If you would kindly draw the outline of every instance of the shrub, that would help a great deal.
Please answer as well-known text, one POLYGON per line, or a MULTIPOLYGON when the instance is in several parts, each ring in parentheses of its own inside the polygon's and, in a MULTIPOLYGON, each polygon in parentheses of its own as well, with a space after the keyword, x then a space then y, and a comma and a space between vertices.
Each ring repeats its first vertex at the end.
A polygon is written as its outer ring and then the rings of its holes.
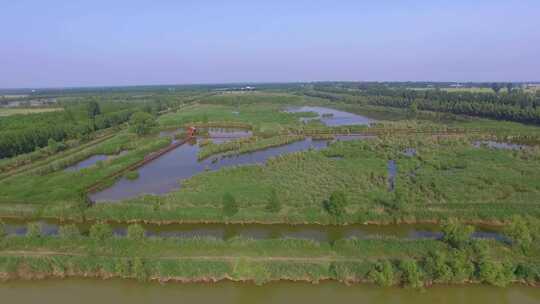
POLYGON ((443 283, 447 283, 452 281, 453 277, 453 272, 451 267, 447 263, 448 259, 446 255, 443 251, 437 250, 438 251, 431 252, 426 258, 424 262, 424 268, 429 275, 434 281, 443 283))
POLYGON ((147 134, 151 129, 153 127, 157 124, 156 123, 155 119, 151 114, 143 112, 137 112, 133 114, 132 113, 129 123, 131 128, 136 134, 141 135, 147 134))
POLYGON ((475 269, 473 264, 465 250, 459 250, 453 249, 448 259, 448 264, 452 270, 453 274, 453 278, 452 281, 458 283, 462 283, 467 281, 474 276, 475 269))
POLYGON ((324 201, 323 204, 324 209, 331 215, 338 218, 342 216, 345 212, 345 208, 347 204, 346 198, 344 193, 341 191, 334 191, 331 195, 329 199, 324 201))
POLYGON ((400 262, 399 267, 402 272, 402 281, 405 286, 413 288, 419 288, 423 287, 422 273, 418 266, 417 262, 413 260, 404 260, 400 262))
POLYGON ((533 237, 528 224, 526 220, 522 217, 518 216, 514 216, 512 219, 510 224, 506 227, 505 231, 505 235, 509 237, 512 241, 513 245, 519 248, 524 252, 527 252, 531 245, 533 241, 533 237))
POLYGON ((130 171, 126 173, 125 176, 128 180, 135 180, 139 178, 139 172, 137 171, 130 171))
POLYGON ((514 278, 514 269, 511 265, 506 263, 496 262, 488 260, 483 260, 479 265, 479 279, 483 282, 496 286, 503 287, 507 286, 514 278))
POLYGON ((472 233, 474 233, 474 226, 465 225, 460 222, 456 219, 450 219, 444 223, 442 229, 444 234, 443 241, 447 243, 451 246, 455 248, 462 248, 469 244, 470 244, 471 238, 472 233))
POLYGON ((385 287, 392 286, 395 282, 395 271, 393 266, 390 261, 385 260, 379 263, 375 264, 374 268, 368 273, 368 276, 372 281, 381 286, 387 286, 385 287))
POLYGON ((76 225, 72 224, 68 224, 70 225, 64 225, 59 228, 59 236, 62 238, 69 239, 76 238, 81 236, 81 234, 79 230, 76 225))
POLYGON ((127 236, 129 239, 138 240, 143 240, 145 237, 145 229, 139 224, 133 224, 135 225, 130 225, 127 230, 127 236))
POLYGON ((30 223, 27 225, 27 229, 26 236, 29 238, 34 238, 41 237, 41 224, 36 222, 32 223, 30 223))
POLYGON ((145 264, 141 258, 135 258, 133 261, 132 266, 132 270, 133 274, 137 280, 141 281, 145 281, 147 280, 149 275, 145 264))
POLYGON ((281 207, 281 202, 280 202, 276 192, 275 189, 272 189, 270 193, 269 199, 266 208, 269 212, 276 213, 280 211, 282 206, 281 207))
POLYGON ((114 235, 113 234, 111 226, 105 223, 98 223, 93 225, 90 229, 90 237, 96 240, 102 241, 110 238, 114 235))
POLYGON ((233 195, 229 193, 225 193, 225 194, 222 201, 223 205, 223 213, 224 215, 229 217, 235 215, 239 210, 238 205, 233 195))

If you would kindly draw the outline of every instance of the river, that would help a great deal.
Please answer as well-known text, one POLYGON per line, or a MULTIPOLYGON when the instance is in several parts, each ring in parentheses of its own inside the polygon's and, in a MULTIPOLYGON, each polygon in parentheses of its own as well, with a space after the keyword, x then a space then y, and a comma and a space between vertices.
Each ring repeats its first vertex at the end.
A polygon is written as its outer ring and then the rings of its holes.
POLYGON ((141 303, 197 303, 226 304, 230 303, 243 304, 297 303, 324 304, 328 303, 413 304, 455 304, 460 303, 521 304, 540 303, 540 289, 522 286, 514 286, 503 288, 479 285, 461 286, 438 286, 422 291, 398 288, 383 288, 368 284, 349 286, 334 282, 326 282, 318 284, 283 282, 267 284, 261 287, 250 284, 228 282, 201 284, 181 284, 171 283, 162 285, 157 283, 140 283, 133 281, 111 280, 102 281, 91 279, 68 279, 64 280, 28 281, 15 281, 0 283, 0 290, 3 303, 15 303, 19 304, 34 303, 48 304, 123 303, 136 304, 141 303))

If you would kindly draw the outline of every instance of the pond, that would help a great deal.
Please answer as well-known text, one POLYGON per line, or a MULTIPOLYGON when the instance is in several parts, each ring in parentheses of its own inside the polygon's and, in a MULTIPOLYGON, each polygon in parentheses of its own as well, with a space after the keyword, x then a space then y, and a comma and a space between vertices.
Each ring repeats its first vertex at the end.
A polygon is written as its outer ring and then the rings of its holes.
POLYGON ((327 126, 333 127, 334 126, 359 125, 368 125, 377 121, 373 119, 365 116, 343 111, 341 111, 330 108, 315 106, 303 106, 301 107, 290 107, 286 109, 286 112, 292 113, 313 112, 317 114, 317 117, 305 117, 301 118, 301 121, 306 122, 310 120, 319 120, 327 126))
POLYGON ((263 150, 227 157, 214 156, 198 162, 198 156, 199 146, 196 140, 185 144, 165 154, 159 158, 149 163, 138 169, 139 174, 139 178, 135 180, 129 180, 126 178, 122 178, 111 187, 99 192, 90 195, 90 199, 95 202, 110 201, 117 201, 136 197, 143 194, 150 194, 161 195, 172 191, 180 187, 180 180, 189 178, 199 173, 209 170, 217 170, 224 167, 252 164, 261 164, 270 158, 284 154, 312 149, 321 149, 327 146, 328 140, 313 140, 307 137, 307 139, 282 146, 270 148, 263 150))
MULTIPOLYGON (((359 224, 342 226, 267 224, 170 224, 163 225, 148 224, 142 224, 147 236, 184 238, 203 237, 209 237, 226 240, 235 237, 258 239, 296 238, 312 240, 320 242, 333 242, 337 240, 353 238, 368 238, 391 237, 401 239, 440 239, 443 235, 440 225, 428 224, 373 225, 363 225, 359 224)), ((478 238, 485 238, 506 241, 505 237, 498 227, 478 225, 473 237, 478 238)), ((28 221, 11 220, 5 220, 5 230, 8 235, 26 235, 28 221)), ((58 234, 60 223, 51 220, 40 222, 42 234, 53 236, 58 234)), ((116 236, 126 236, 128 224, 116 223, 111 225, 116 236)), ((76 224, 80 232, 87 235, 93 222, 76 224)))
POLYGON ((258 286, 253 284, 229 282, 188 284, 159 284, 154 282, 140 283, 133 281, 115 279, 111 280, 77 279, 58 280, 41 281, 10 281, 0 284, 0 292, 5 303, 53 303, 58 304, 85 303, 128 303, 132 304, 145 303, 217 303, 224 304, 233 303, 237 304, 303 303, 320 304, 333 303, 408 304, 456 303, 525 304, 539 303, 540 299, 540 289, 516 285, 503 288, 480 285, 437 286, 428 289, 424 292, 396 287, 384 288, 368 284, 360 284, 349 286, 335 282, 324 282, 317 284, 286 282, 279 282, 258 286))

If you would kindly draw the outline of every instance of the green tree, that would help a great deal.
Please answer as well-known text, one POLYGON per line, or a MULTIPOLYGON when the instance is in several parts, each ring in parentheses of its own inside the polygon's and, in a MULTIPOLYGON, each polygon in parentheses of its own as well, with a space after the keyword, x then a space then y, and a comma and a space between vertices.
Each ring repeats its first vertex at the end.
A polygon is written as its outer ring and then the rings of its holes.
POLYGON ((113 232, 111 226, 105 223, 95 223, 90 229, 90 237, 93 239, 101 241, 111 238, 113 236, 113 232))
POLYGON ((474 227, 469 225, 465 225, 456 219, 453 218, 448 220, 444 223, 442 228, 444 235, 442 240, 450 245, 455 248, 462 248, 470 244, 471 236, 474 232, 474 227))
POLYGON ((405 286, 415 288, 419 288, 423 287, 422 273, 416 261, 412 260, 404 260, 400 262, 399 267, 402 272, 402 280, 405 286))
POLYGON ((59 148, 59 144, 53 139, 55 138, 49 138, 48 141, 48 145, 47 145, 50 152, 50 153, 54 153, 58 152, 59 148))
POLYGON ((156 126, 156 122, 154 117, 150 114, 145 112, 137 112, 133 114, 132 113, 130 120, 130 125, 132 129, 136 134, 141 135, 147 134, 151 129, 152 127, 156 126))
POLYGON ((514 216, 511 221, 509 225, 505 229, 505 235, 509 237, 512 241, 513 245, 519 248, 524 252, 528 251, 533 241, 533 235, 529 227, 527 220, 520 216, 514 216))
POLYGON ((434 281, 442 283, 447 283, 452 281, 453 277, 453 272, 451 267, 447 264, 448 259, 444 251, 440 250, 435 250, 429 254, 426 258, 424 262, 424 268, 434 281))
POLYGON ((144 240, 145 236, 145 229, 139 224, 134 224, 129 226, 127 232, 127 236, 129 239, 136 240, 144 240))
POLYGON ((323 202, 323 208, 331 215, 337 218, 339 218, 345 214, 345 208, 347 204, 347 201, 345 195, 342 191, 336 191, 332 192, 329 198, 323 202))
POLYGON ((411 118, 416 118, 418 113, 418 103, 416 101, 412 101, 410 105, 408 111, 409 114, 411 118))
POLYGON ((482 260, 479 265, 479 278, 481 281, 495 286, 504 287, 511 283, 514 278, 514 268, 511 264, 507 263, 496 262, 488 260, 482 260))
POLYGON ((136 279, 140 281, 145 281, 147 280, 149 275, 148 272, 147 268, 143 260, 142 259, 137 257, 133 260, 132 265, 132 271, 136 279))
POLYGON ((99 103, 94 100, 92 100, 88 103, 87 107, 87 111, 88 117, 92 122, 92 128, 94 129, 96 128, 96 124, 95 122, 96 116, 100 115, 101 114, 101 110, 99 104, 99 103))
POLYGON ((448 260, 448 264, 452 270, 453 274, 453 278, 452 281, 456 283, 461 283, 465 282, 469 280, 473 277, 475 270, 474 264, 472 263, 466 250, 451 249, 450 254, 448 260))
POLYGON ((386 286, 386 287, 394 285, 395 281, 395 271, 393 266, 391 262, 385 259, 384 261, 377 263, 372 270, 368 273, 368 277, 374 282, 380 286, 386 286))
POLYGON ((280 211, 282 206, 281 207, 281 202, 280 202, 275 189, 272 189, 269 196, 268 202, 266 208, 269 212, 276 213, 280 211))
POLYGON ((237 202, 233 195, 229 193, 225 193, 222 200, 223 208, 223 213, 224 215, 229 217, 235 215, 239 210, 237 202))

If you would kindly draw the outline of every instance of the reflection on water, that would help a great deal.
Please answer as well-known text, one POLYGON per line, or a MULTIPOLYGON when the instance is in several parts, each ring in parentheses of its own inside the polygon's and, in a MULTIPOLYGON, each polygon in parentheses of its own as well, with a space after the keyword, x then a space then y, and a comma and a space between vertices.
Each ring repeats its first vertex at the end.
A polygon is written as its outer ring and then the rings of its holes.
MULTIPOLYGON (((251 224, 168 224, 164 225, 148 224, 142 224, 148 237, 165 237, 190 238, 199 237, 204 238, 209 237, 226 240, 235 237, 240 237, 256 239, 289 238, 295 238, 312 240, 320 242, 332 242, 342 239, 356 238, 363 239, 370 238, 391 237, 401 239, 439 239, 443 236, 440 226, 431 224, 408 224, 379 226, 375 225, 364 225, 328 226, 321 225, 251 224)), ((501 241, 508 241, 497 228, 485 226, 477 226, 473 237, 495 239, 501 241)), ((5 224, 5 230, 8 235, 26 235, 27 221, 7 220, 5 224)), ((57 235, 59 230, 59 223, 52 221, 40 221, 43 235, 57 235)), ((116 236, 126 236, 128 224, 116 223, 111 225, 116 236)), ((93 223, 77 223, 77 227, 82 234, 87 234, 93 223)))
POLYGON ((300 119, 305 122, 311 120, 319 120, 323 123, 328 126, 334 126, 357 125, 368 125, 376 121, 376 120, 360 115, 347 112, 324 107, 312 106, 304 106, 300 107, 290 107, 286 109, 286 112, 292 113, 311 112, 317 113, 319 115, 316 117, 305 117, 300 119))

